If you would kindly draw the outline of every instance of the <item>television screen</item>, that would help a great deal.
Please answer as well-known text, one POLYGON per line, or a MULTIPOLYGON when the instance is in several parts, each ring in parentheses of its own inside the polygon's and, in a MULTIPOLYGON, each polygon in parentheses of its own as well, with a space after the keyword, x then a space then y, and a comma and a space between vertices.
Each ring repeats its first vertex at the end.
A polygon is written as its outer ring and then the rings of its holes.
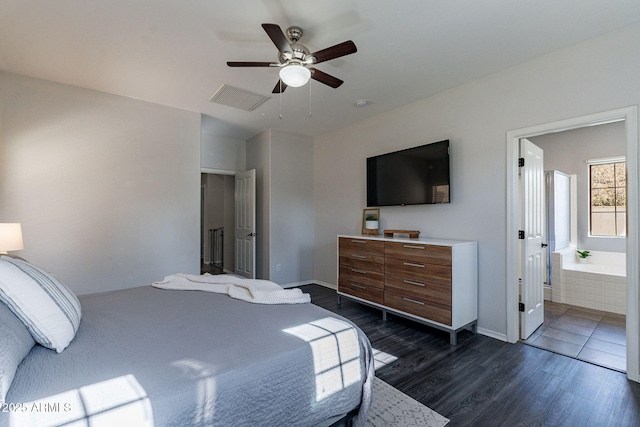
POLYGON ((449 139, 438 142, 367 158, 367 205, 372 207, 379 206, 389 206, 446 203, 450 203, 449 144, 449 139))

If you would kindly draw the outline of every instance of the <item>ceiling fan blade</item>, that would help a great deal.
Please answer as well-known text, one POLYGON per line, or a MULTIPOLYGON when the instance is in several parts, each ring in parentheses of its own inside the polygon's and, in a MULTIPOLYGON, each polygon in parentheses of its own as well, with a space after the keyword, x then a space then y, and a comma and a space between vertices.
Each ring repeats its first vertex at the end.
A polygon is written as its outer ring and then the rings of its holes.
POLYGON ((285 90, 288 86, 281 80, 279 80, 272 92, 272 93, 276 94, 277 93, 281 93, 285 91, 285 90))
POLYGON ((357 49, 353 41, 350 40, 321 50, 312 54, 316 59, 315 64, 319 63, 357 52, 357 49))
POLYGON ((292 49, 287 38, 286 37, 279 26, 277 24, 263 23, 262 26, 265 31, 280 52, 292 52, 292 49))
POLYGON ((333 88, 337 88, 345 82, 333 76, 323 72, 314 68, 310 68, 311 73, 311 78, 322 83, 327 85, 333 88))
POLYGON ((269 62, 227 62, 228 67, 269 67, 275 65, 269 62))

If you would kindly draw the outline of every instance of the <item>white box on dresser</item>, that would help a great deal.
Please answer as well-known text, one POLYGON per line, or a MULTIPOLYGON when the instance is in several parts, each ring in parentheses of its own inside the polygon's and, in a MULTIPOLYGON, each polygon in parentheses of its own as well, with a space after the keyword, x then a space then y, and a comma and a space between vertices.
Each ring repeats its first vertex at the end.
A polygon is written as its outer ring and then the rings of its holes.
POLYGON ((446 239, 389 237, 353 235, 340 235, 337 240, 338 248, 338 298, 344 297, 381 309, 385 320, 388 312, 450 332, 450 344, 457 344, 457 332, 470 327, 475 333, 477 322, 477 242, 446 239))

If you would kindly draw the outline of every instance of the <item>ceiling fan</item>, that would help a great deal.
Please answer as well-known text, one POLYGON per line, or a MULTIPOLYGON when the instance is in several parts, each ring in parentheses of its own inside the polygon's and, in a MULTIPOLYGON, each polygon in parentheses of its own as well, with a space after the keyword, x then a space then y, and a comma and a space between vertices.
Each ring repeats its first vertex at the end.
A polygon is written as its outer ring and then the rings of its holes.
POLYGON ((271 93, 282 93, 288 86, 299 87, 307 83, 310 78, 334 88, 339 87, 344 81, 310 66, 357 52, 357 48, 351 40, 311 53, 307 47, 298 43, 303 33, 301 28, 294 26, 287 29, 287 38, 279 26, 275 24, 263 23, 262 27, 275 45, 279 51, 278 62, 227 62, 228 67, 280 67, 280 79, 271 93))

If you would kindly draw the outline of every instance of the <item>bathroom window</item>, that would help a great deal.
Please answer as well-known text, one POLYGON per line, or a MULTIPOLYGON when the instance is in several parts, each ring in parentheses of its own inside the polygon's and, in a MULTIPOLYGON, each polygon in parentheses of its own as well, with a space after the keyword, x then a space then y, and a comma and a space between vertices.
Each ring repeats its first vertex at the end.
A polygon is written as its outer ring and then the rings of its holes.
POLYGON ((590 192, 590 236, 626 236, 626 164, 624 158, 610 158, 612 159, 589 160, 590 192))

